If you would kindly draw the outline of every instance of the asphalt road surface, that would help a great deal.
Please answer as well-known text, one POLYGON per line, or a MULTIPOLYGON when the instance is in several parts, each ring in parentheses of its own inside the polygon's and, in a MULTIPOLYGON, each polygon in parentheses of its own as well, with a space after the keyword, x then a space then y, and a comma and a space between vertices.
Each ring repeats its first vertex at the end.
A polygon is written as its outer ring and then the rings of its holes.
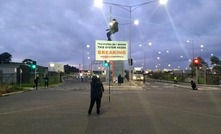
POLYGON ((144 84, 137 82, 137 86, 117 86, 111 87, 110 96, 110 103, 109 98, 108 86, 105 84, 105 92, 102 99, 101 115, 96 115, 96 107, 94 107, 92 115, 88 117, 87 112, 89 105, 90 98, 89 97, 90 90, 89 82, 81 82, 78 80, 70 79, 64 84, 56 87, 31 91, 3 97, 0 97, 0 133, 3 134, 105 134, 187 134, 221 134, 221 90, 216 90, 196 91, 185 88, 176 87, 172 84, 156 82, 148 82, 144 84))

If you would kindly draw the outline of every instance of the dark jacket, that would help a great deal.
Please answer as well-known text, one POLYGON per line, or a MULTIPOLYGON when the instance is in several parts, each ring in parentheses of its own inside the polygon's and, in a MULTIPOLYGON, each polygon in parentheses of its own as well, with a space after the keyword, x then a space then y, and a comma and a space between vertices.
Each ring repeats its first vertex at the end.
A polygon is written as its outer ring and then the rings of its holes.
POLYGON ((192 89, 196 89, 196 85, 194 81, 191 81, 191 85, 192 89))
POLYGON ((98 81, 97 78, 92 78, 92 82, 90 83, 91 87, 91 98, 96 99, 98 99, 102 97, 102 91, 103 93, 102 88, 101 82, 98 81))

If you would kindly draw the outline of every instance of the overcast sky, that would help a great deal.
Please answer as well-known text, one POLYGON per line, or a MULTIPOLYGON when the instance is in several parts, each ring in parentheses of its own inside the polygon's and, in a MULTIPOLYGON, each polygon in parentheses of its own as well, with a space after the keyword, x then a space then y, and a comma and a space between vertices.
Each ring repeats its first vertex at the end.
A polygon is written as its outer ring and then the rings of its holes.
MULTIPOLYGON (((55 62, 72 65, 84 64, 89 64, 91 60, 95 60, 95 40, 107 40, 105 28, 107 30, 110 17, 110 5, 103 5, 102 9, 95 6, 93 0, 0 0, 0 53, 8 52, 13 56, 12 61, 17 62, 21 62, 26 58, 36 60, 39 65, 47 66, 49 62, 55 62), (85 46, 90 44, 90 49, 85 46)), ((135 62, 135 66, 142 66, 145 62, 146 68, 152 69, 157 68, 185 68, 189 66, 189 59, 193 58, 194 51, 194 57, 201 56, 206 62, 210 63, 209 59, 212 54, 217 57, 221 58, 221 0, 169 0, 166 6, 160 5, 157 1, 140 7, 136 9, 132 12, 132 20, 139 19, 139 25, 132 25, 132 30, 131 55, 135 62), (186 40, 190 40, 189 44, 186 40), (152 45, 148 45, 151 41, 152 45)), ((112 6, 112 18, 115 18, 119 24, 119 31, 111 39, 122 41, 124 40, 129 41, 129 30, 130 26, 125 24, 130 22, 129 17, 129 12, 117 6, 112 6)), ((105 2, 131 6, 147 2, 149 0, 108 0, 105 2)))

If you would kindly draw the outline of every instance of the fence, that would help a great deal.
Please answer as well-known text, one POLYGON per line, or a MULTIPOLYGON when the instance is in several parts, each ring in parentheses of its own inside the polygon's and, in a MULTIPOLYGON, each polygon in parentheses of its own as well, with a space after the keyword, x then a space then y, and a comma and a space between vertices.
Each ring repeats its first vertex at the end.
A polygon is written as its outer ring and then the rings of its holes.
POLYGON ((4 73, 4 74, 0 72, 0 84, 13 84, 17 83, 17 74, 15 73, 4 73))
MULTIPOLYGON (((196 74, 194 73, 183 73, 185 72, 178 73, 168 72, 164 72, 158 71, 160 72, 153 72, 149 74, 146 75, 146 77, 150 77, 151 78, 164 80, 173 81, 175 76, 176 78, 177 76, 177 81, 180 82, 190 82, 190 80, 194 79, 195 81, 196 76, 192 77, 192 74, 196 74)), ((206 72, 204 73, 203 71, 199 71, 198 76, 198 83, 201 84, 207 84, 218 85, 219 83, 220 77, 221 79, 221 74, 213 74, 210 72, 206 72)))

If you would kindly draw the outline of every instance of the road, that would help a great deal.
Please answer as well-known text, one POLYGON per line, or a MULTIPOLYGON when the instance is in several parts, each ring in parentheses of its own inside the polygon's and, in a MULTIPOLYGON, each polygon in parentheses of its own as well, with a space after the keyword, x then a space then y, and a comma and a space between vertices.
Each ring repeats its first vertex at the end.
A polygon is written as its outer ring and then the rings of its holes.
POLYGON ((110 103, 109 100, 109 94, 107 85, 105 85, 105 92, 102 100, 101 115, 96 115, 95 108, 91 116, 87 116, 87 112, 89 104, 89 83, 77 81, 78 80, 69 79, 65 84, 55 87, 16 94, 10 96, 0 97, 0 134, 47 134, 51 133, 56 134, 97 134, 101 133, 110 134, 221 134, 221 90, 210 90, 196 91, 181 87, 177 87, 172 84, 149 81, 144 84, 141 82, 136 82, 137 86, 115 86, 111 87, 110 103))

